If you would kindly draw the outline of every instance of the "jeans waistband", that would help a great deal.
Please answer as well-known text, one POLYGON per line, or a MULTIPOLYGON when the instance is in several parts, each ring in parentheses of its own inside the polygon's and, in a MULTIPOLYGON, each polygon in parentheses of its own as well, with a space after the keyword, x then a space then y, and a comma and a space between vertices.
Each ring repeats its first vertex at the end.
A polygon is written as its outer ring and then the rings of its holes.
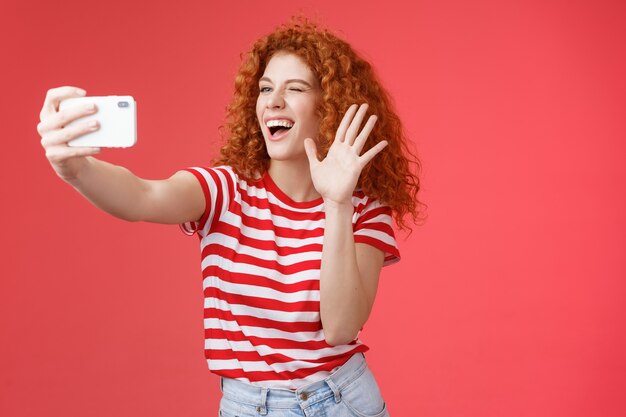
POLYGON ((356 352, 349 360, 323 380, 317 381, 299 388, 295 391, 281 388, 263 388, 233 379, 221 377, 220 386, 224 396, 240 403, 257 406, 257 410, 264 414, 267 407, 278 408, 303 408, 334 395, 336 403, 340 401, 340 390, 352 382, 364 372, 367 366, 364 355, 356 352))

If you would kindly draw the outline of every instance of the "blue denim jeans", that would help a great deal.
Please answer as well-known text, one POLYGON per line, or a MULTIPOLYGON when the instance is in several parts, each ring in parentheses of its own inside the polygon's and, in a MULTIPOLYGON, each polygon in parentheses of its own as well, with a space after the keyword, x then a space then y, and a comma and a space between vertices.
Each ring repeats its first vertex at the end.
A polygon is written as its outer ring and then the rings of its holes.
POLYGON ((219 417, 256 417, 260 416, 281 417, 389 417, 386 406, 374 377, 369 369, 362 353, 356 353, 342 366, 325 379, 300 388, 295 391, 284 389, 262 388, 229 378, 221 378, 221 388, 223 395, 220 404, 219 417))

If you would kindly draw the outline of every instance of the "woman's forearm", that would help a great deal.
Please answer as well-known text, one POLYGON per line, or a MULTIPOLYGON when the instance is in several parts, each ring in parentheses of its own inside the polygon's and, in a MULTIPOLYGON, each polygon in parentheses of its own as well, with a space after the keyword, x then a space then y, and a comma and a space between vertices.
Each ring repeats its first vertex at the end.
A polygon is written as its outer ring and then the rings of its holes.
POLYGON ((81 194, 97 207, 114 216, 129 221, 143 220, 143 200, 148 188, 147 181, 140 178, 124 167, 118 166, 91 157, 86 159, 75 177, 65 180, 81 194))
POLYGON ((335 345, 348 343, 354 339, 369 315, 371 307, 360 274, 358 266, 353 232, 352 219, 354 207, 350 204, 330 204, 326 203, 326 210, 325 230, 321 265, 320 288, 320 312, 326 340, 330 345, 335 345))

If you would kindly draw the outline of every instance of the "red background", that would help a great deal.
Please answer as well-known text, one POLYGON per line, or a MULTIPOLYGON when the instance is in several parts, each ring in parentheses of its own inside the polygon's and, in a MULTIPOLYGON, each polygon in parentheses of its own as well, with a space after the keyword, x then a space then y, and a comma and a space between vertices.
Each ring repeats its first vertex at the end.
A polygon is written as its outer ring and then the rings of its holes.
POLYGON ((408 238, 400 241, 403 262, 384 270, 376 305, 362 337, 372 347, 368 356, 393 416, 607 416, 626 415, 626 260, 625 76, 626 8, 624 1, 430 1, 366 3, 361 1, 168 2, 3 0, 0 6, 2 157, 2 254, 0 290, 0 416, 215 416, 218 408, 218 379, 207 371, 202 349, 202 297, 197 240, 183 235, 177 227, 124 222, 100 213, 54 175, 44 156, 35 127, 46 89, 66 84, 84 87, 90 95, 133 94, 138 101, 138 146, 129 150, 108 150, 100 156, 148 178, 162 178, 183 167, 205 163, 215 151, 240 55, 254 40, 299 11, 319 19, 347 39, 373 63, 392 96, 424 163, 422 197, 429 206, 429 219, 408 238))

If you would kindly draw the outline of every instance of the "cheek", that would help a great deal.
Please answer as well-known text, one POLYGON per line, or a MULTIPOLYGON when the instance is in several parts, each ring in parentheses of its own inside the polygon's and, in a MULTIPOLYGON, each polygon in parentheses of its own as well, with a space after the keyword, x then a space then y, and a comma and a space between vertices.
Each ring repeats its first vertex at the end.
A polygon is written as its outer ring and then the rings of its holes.
POLYGON ((257 99, 256 104, 256 114, 258 119, 260 120, 262 117, 262 108, 263 108, 260 95, 257 99))
POLYGON ((301 112, 305 117, 307 121, 307 125, 311 128, 315 128, 319 126, 319 118, 317 112, 317 108, 315 103, 307 102, 301 108, 301 112))
POLYGON ((262 132, 263 132, 263 112, 264 106, 261 100, 257 99, 256 107, 256 111, 257 121, 262 132))
POLYGON ((319 129, 320 123, 321 121, 317 106, 313 105, 310 109, 310 116, 311 124, 316 130, 319 129))

